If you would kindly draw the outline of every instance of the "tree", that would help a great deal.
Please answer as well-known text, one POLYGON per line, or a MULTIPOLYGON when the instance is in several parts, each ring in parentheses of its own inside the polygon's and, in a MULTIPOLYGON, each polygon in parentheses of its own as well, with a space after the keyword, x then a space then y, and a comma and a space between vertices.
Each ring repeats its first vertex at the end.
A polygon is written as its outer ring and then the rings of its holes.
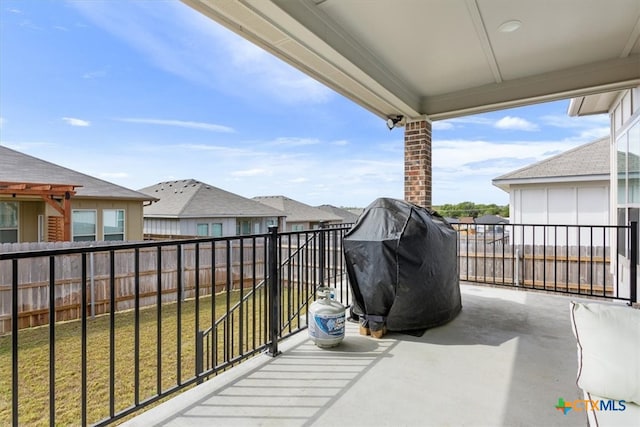
POLYGON ((476 218, 483 215, 497 215, 503 217, 509 217, 509 206, 507 205, 502 206, 494 204, 476 204, 472 202, 466 201, 456 204, 446 204, 439 206, 433 206, 433 209, 441 215, 447 217, 459 218, 462 217, 471 217, 476 218))

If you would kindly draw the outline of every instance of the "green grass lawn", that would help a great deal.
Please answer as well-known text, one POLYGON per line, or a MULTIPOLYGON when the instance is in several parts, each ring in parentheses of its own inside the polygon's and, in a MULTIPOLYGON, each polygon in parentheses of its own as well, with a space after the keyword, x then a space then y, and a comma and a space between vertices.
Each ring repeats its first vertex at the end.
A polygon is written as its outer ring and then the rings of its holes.
MULTIPOLYGON (((49 425, 49 327, 38 327, 19 331, 19 425, 49 425)), ((81 325, 80 321, 55 324, 56 340, 55 368, 56 372, 55 393, 56 425, 80 425, 81 413, 81 325)), ((175 385, 177 380, 177 367, 180 366, 182 381, 195 376, 195 301, 183 302, 181 329, 177 330, 177 303, 162 305, 161 381, 163 390, 175 385), (176 341, 179 332, 182 343, 182 357, 177 361, 176 341)), ((106 315, 88 320, 87 333, 87 419, 89 424, 97 422, 109 416, 110 332, 110 315, 106 315)), ((132 405, 134 397, 134 311, 115 314, 115 412, 120 411, 132 405)), ((140 400, 156 395, 157 373, 157 307, 140 309, 140 400)), ((11 335, 0 337, 0 426, 11 425, 11 335)), ((244 352, 253 344, 253 303, 250 299, 243 316, 245 333, 244 352)), ((199 316, 201 330, 211 325, 211 297, 202 297, 200 302, 199 316)), ((226 293, 216 295, 216 319, 226 311, 226 293)), ((256 321, 256 336, 264 336, 263 322, 256 321)), ((263 300, 258 296, 255 301, 257 318, 259 315, 263 300)), ((238 301, 238 291, 230 294, 232 305, 238 301)), ((233 324, 234 334, 238 333, 240 321, 235 320, 233 324)), ((234 355, 239 354, 238 340, 234 339, 234 355)), ((224 357, 219 351, 218 362, 224 357)))

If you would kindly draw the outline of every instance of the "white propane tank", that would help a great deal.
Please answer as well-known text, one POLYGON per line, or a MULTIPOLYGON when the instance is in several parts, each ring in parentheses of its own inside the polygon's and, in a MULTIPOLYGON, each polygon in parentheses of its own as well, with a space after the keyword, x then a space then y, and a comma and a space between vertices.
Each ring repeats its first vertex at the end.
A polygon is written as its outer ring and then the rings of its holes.
POLYGON ((345 308, 342 304, 335 300, 335 295, 332 288, 326 287, 320 287, 317 291, 318 299, 312 303, 309 309, 309 323, 308 328, 309 336, 319 348, 327 348, 336 346, 343 340, 345 332, 345 308))

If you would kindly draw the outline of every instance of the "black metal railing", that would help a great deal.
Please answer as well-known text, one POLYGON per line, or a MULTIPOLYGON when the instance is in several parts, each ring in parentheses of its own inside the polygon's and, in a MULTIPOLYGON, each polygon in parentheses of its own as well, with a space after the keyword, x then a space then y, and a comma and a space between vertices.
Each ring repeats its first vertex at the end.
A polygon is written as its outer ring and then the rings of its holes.
POLYGON ((48 424, 107 425, 128 416, 142 408, 207 378, 260 352, 276 355, 279 340, 306 328, 308 306, 315 298, 316 287, 335 286, 343 303, 349 304, 342 248, 343 237, 349 225, 307 231, 278 233, 276 226, 266 234, 236 237, 116 244, 0 254, 0 301, 11 301, 9 317, 0 318, 0 324, 11 326, 0 338, 0 362, 6 362, 6 375, 0 375, 0 424, 22 425, 43 422, 43 414, 48 414, 48 424), (78 404, 71 414, 66 412, 67 402, 77 400, 78 404), (42 328, 29 328, 38 324, 49 325, 42 328))
POLYGON ((580 225, 496 224, 457 224, 458 233, 458 263, 460 279, 466 281, 549 291, 553 292, 636 302, 638 249, 637 222, 625 226, 603 225, 584 226, 580 225))
MULTIPOLYGON (((49 424, 106 425, 131 415, 135 412, 261 352, 278 355, 278 341, 307 327, 309 306, 319 285, 335 287, 337 299, 347 306, 351 304, 342 245, 348 226, 333 226, 316 230, 280 233, 274 226, 268 233, 247 236, 117 244, 95 243, 93 247, 75 247, 0 254, 0 329, 0 390, 0 425, 42 424, 45 413, 49 424)), ((458 228, 458 265, 461 280, 636 302, 637 228, 636 223, 626 226, 517 225, 465 224, 458 228)))

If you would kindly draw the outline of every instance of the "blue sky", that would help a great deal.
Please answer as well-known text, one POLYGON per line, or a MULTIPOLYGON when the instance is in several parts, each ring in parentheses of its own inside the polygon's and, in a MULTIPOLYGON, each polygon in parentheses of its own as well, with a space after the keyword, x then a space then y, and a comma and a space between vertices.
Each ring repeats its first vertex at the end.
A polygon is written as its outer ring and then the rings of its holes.
MULTIPOLYGON (((0 145, 136 190, 166 180, 193 178, 246 197, 262 195, 283 195, 312 205, 365 206, 378 197, 403 198, 403 129, 388 130, 384 121, 177 1, 119 1, 1 0, 0 5, 0 145)), ((463 202, 508 204, 508 194, 490 184, 493 178, 608 134, 608 116, 567 117, 568 100, 436 122, 433 126, 433 205, 463 202)))

